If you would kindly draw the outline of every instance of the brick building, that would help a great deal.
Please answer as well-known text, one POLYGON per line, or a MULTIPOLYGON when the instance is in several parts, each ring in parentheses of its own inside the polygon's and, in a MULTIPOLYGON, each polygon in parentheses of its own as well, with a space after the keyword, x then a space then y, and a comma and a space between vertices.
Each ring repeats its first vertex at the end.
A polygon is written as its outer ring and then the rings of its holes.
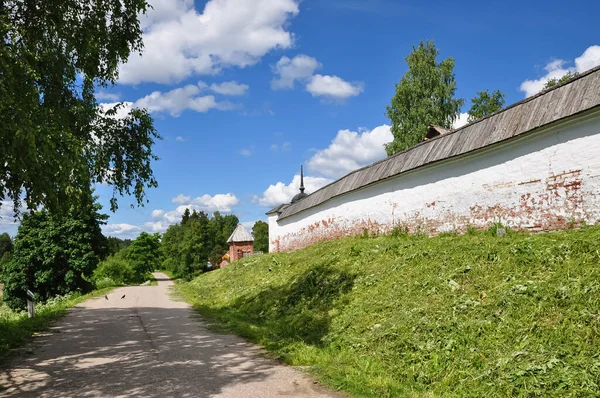
POLYGON ((240 224, 239 224, 234 231, 227 241, 230 245, 229 252, 229 261, 233 262, 245 257, 251 256, 254 252, 253 247, 253 243, 254 239, 250 233, 240 224))

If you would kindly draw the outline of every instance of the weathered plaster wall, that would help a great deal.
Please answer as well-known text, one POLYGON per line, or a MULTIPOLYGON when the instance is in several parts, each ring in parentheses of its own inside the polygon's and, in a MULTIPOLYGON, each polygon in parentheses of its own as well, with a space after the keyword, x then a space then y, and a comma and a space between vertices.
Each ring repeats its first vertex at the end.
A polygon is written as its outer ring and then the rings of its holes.
POLYGON ((583 221, 592 224, 600 222, 600 112, 595 112, 505 142, 461 157, 440 162, 334 198, 322 204, 280 220, 275 215, 269 216, 270 251, 295 250, 316 242, 333 239, 352 234, 360 234, 366 229, 373 232, 386 232, 398 225, 406 226, 411 232, 420 231, 433 234, 445 231, 463 231, 470 225, 477 228, 485 228, 495 220, 516 229, 545 230, 565 228, 583 221))

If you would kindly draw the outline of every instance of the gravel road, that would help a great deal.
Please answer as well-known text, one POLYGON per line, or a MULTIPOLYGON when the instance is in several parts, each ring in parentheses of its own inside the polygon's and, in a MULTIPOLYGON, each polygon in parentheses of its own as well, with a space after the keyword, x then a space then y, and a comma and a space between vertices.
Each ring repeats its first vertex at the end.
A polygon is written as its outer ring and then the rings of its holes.
POLYGON ((28 348, 29 354, 17 358, 0 368, 0 397, 233 397, 237 398, 252 397, 260 398, 279 397, 336 397, 340 396, 322 388, 304 373, 264 357, 260 348, 232 335, 223 335, 208 331, 203 322, 186 303, 170 300, 168 291, 173 282, 163 273, 154 273, 159 285, 119 288, 108 295, 109 300, 102 298, 90 300, 76 307, 47 333, 34 339, 28 348))

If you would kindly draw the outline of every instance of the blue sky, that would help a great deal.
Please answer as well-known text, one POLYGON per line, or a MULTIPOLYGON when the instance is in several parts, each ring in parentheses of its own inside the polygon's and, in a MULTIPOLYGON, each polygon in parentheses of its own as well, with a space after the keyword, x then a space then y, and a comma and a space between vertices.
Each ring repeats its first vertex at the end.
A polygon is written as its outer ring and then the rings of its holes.
MULTIPOLYGON (((150 203, 141 208, 130 208, 132 198, 120 198, 120 210, 111 215, 105 234, 133 238, 143 230, 163 232, 169 224, 178 221, 184 208, 235 213, 249 228, 254 221, 266 218, 265 211, 296 194, 300 164, 305 164, 308 192, 354 169, 385 157, 382 144, 391 138, 384 111, 394 92, 394 85, 407 70, 404 58, 420 40, 434 39, 442 58, 453 57, 456 62, 457 97, 468 99, 462 112, 466 112, 476 91, 499 89, 506 93, 508 105, 536 92, 549 77, 559 76, 570 70, 582 71, 600 63, 600 42, 597 25, 600 3, 591 1, 583 7, 570 7, 559 1, 431 2, 388 0, 223 0, 149 0, 155 9, 143 18, 145 49, 142 57, 134 56, 121 69, 121 78, 115 87, 98 95, 99 103, 126 102, 127 106, 146 106, 155 118, 155 125, 164 140, 156 144, 155 152, 161 159, 152 165, 160 187, 147 192, 150 203)), ((111 189, 101 185, 96 189, 107 212, 111 189)), ((13 235, 17 229, 5 216, 0 227, 13 235)))

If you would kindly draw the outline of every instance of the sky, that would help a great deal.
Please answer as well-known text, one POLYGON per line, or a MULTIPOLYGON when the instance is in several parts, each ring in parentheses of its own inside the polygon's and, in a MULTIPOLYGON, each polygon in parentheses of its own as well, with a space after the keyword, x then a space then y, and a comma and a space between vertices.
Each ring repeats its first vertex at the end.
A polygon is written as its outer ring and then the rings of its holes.
MULTIPOLYGON (((394 94, 394 86, 408 69, 404 59, 421 40, 434 40, 442 58, 455 58, 456 96, 467 99, 455 126, 464 125, 470 101, 478 91, 499 89, 505 93, 507 105, 539 92, 547 80, 574 70, 580 72, 600 64, 600 38, 597 26, 600 2, 587 1, 585 6, 565 6, 564 2, 548 1, 459 2, 382 0, 150 0, 153 9, 141 17, 145 48, 141 56, 135 54, 120 69, 120 77, 114 88, 96 93, 102 107, 124 101, 125 108, 147 107, 162 138, 153 149, 160 159, 152 164, 160 187, 146 191, 149 202, 143 207, 129 206, 135 202, 130 197, 119 198, 119 210, 111 214, 108 204, 113 192, 109 186, 96 186, 96 192, 110 217, 103 229, 106 235, 134 239, 141 231, 164 232, 169 225, 178 222, 185 208, 236 215, 248 229, 258 220, 266 220, 265 211, 289 200, 298 192, 300 165, 304 165, 306 192, 311 192, 357 168, 386 157, 383 144, 392 140, 385 109, 394 94)), ((13 222, 10 203, 0 207, 0 232, 16 233, 18 223, 13 222)))

